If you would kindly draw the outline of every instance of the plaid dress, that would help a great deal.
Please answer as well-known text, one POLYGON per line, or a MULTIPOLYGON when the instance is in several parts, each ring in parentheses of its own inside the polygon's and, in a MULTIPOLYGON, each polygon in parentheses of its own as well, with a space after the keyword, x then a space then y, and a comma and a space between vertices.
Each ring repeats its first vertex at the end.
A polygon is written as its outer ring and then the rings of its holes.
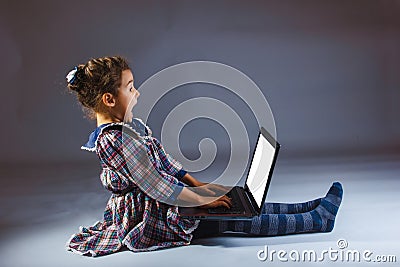
POLYGON ((200 221, 181 218, 178 212, 178 207, 166 204, 154 199, 162 199, 174 202, 182 189, 180 179, 185 175, 186 171, 182 169, 182 165, 165 152, 159 141, 151 135, 151 130, 139 119, 133 119, 132 127, 122 123, 113 123, 100 125, 90 136, 89 141, 81 148, 89 151, 96 152, 100 160, 102 168, 100 179, 104 187, 112 193, 104 212, 103 221, 100 221, 89 227, 80 227, 80 232, 72 236, 67 243, 67 250, 83 255, 99 256, 116 252, 124 245, 129 249, 135 252, 156 250, 157 249, 191 244, 192 233, 197 227, 200 221), (122 127, 126 127, 139 138, 126 138, 122 127), (143 152, 154 168, 149 168, 144 163, 143 152), (158 180, 149 178, 158 176, 163 178, 158 180))

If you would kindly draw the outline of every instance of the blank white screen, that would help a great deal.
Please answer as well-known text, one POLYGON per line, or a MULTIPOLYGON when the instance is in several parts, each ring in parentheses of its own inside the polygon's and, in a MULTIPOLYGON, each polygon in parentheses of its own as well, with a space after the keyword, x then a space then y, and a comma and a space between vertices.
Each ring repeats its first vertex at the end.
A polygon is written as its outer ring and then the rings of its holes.
POLYGON ((246 183, 259 207, 261 206, 261 204, 266 184, 267 184, 269 175, 271 168, 275 152, 275 149, 261 133, 256 146, 252 163, 250 167, 249 174, 246 183))

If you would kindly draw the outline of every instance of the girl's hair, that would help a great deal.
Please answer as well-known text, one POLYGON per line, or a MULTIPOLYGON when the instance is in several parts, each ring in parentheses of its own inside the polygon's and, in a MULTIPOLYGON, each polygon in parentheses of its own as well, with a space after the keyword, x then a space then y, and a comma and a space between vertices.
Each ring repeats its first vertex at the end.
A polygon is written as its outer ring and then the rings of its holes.
POLYGON ((101 112, 102 95, 105 93, 110 93, 117 97, 118 93, 118 89, 121 84, 122 71, 127 70, 131 70, 126 60, 119 56, 114 56, 112 57, 103 57, 89 60, 86 64, 81 64, 76 67, 76 71, 73 78, 67 84, 68 88, 76 93, 78 101, 82 104, 89 118, 95 119, 95 112, 101 112))

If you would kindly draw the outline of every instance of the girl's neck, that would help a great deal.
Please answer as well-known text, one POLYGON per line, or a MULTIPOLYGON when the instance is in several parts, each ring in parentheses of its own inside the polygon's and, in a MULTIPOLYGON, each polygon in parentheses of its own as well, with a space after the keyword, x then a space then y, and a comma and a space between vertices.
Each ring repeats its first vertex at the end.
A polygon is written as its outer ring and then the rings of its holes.
POLYGON ((97 126, 99 126, 106 123, 121 122, 120 120, 107 114, 100 113, 96 113, 97 126))

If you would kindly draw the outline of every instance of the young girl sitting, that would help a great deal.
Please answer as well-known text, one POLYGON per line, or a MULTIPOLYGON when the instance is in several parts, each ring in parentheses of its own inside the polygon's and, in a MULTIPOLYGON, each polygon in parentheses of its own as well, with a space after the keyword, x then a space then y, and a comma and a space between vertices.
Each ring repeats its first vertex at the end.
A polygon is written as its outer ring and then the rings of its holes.
MULTIPOLYGON (((337 182, 333 183, 325 197, 302 203, 291 204, 275 203, 265 203, 261 215, 248 220, 238 221, 217 221, 213 222, 185 219, 180 217, 177 205, 165 204, 180 200, 198 204, 203 208, 222 206, 230 208, 232 202, 225 195, 207 204, 202 204, 204 199, 194 191, 181 186, 179 190, 171 191, 171 185, 186 184, 192 187, 198 187, 208 185, 197 180, 183 169, 182 165, 165 152, 159 141, 153 137, 150 128, 139 119, 133 118, 132 111, 127 111, 132 98, 136 101, 140 94, 135 88, 132 73, 125 59, 120 57, 105 57, 91 60, 74 68, 67 76, 67 87, 75 92, 79 101, 97 121, 97 127, 90 135, 87 143, 81 148, 96 153, 99 158, 102 168, 100 179, 104 187, 112 193, 105 209, 103 221, 99 222, 88 228, 84 227, 67 242, 67 249, 82 255, 98 256, 116 252, 123 246, 133 251, 149 251, 169 247, 187 245, 195 238, 218 235, 228 231, 241 232, 258 236, 270 236, 299 233, 318 232, 328 232, 332 231, 343 193, 341 184, 337 182), (122 141, 124 127, 128 127, 137 135, 141 142, 126 138, 122 141), (132 148, 130 158, 125 157, 122 149, 128 147, 132 148), (145 153, 150 166, 142 164, 143 158, 137 155, 145 153), (132 157, 136 167, 131 171, 127 166, 132 157), (150 178, 156 175, 163 178, 157 182, 150 178), (169 201, 161 201, 156 196, 165 196, 169 201), (138 185, 140 179, 147 182, 147 186, 138 185)), ((218 184, 205 190, 218 189, 218 184)))

